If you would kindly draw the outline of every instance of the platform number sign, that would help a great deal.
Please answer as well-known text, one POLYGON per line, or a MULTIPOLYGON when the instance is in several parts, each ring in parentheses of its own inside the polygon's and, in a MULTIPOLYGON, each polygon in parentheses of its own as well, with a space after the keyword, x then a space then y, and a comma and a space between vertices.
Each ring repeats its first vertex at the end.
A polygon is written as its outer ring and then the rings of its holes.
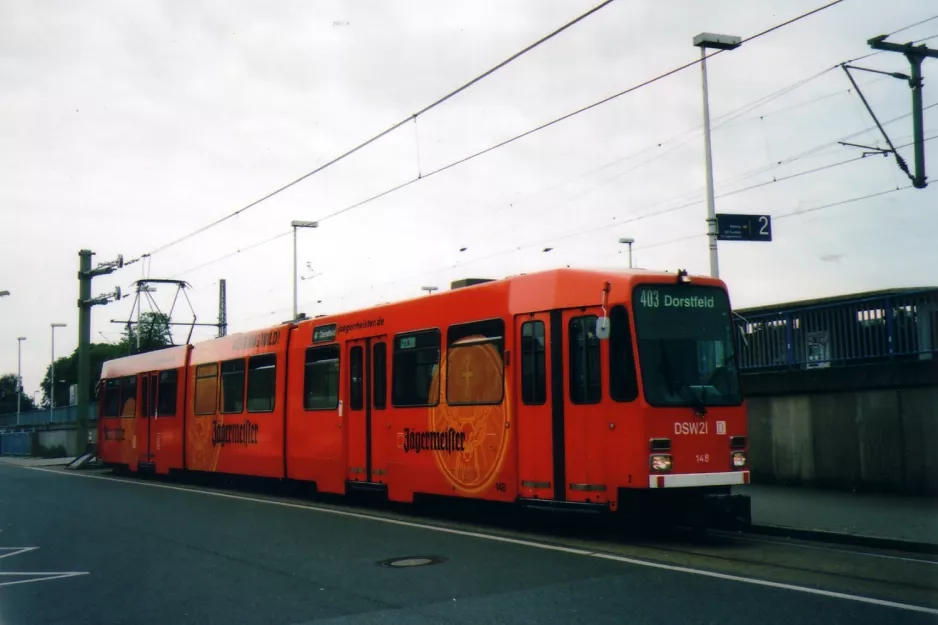
POLYGON ((768 242, 772 241, 771 216, 767 215, 725 214, 717 214, 717 239, 721 241, 745 241, 768 242))

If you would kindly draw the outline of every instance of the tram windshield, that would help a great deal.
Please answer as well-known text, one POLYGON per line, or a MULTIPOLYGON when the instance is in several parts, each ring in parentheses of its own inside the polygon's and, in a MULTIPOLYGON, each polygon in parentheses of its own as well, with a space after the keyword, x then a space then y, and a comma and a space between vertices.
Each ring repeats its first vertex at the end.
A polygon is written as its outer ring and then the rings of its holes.
POLYGON ((688 406, 704 412, 708 406, 740 405, 742 400, 729 300, 725 290, 716 287, 687 284, 646 284, 637 286, 633 292, 633 306, 640 365, 646 402, 654 406, 688 406))

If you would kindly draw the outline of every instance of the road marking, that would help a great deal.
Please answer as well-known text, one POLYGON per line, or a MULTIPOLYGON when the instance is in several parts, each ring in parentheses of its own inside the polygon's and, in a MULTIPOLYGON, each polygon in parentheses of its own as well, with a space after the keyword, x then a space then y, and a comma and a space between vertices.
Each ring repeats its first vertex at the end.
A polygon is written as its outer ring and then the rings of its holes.
MULTIPOLYGON (((0 587, 35 582, 52 580, 90 574, 87 572, 26 572, 19 571, 15 572, 0 572, 0 587), (25 579, 14 579, 11 581, 3 581, 9 578, 27 578, 25 579)), ((0 547, 0 559, 10 557, 39 549, 39 547, 0 547)))
POLYGON ((0 587, 36 582, 49 581, 51 580, 86 575, 90 574, 87 572, 0 572, 0 576, 23 577, 31 577, 28 579, 23 579, 12 581, 3 581, 4 578, 0 577, 0 587))
POLYGON ((0 559, 17 555, 23 553, 38 549, 38 547, 0 547, 0 559), (8 551, 10 553, 2 553, 8 551))
POLYGON ((104 476, 73 473, 65 473, 59 470, 39 467, 20 467, 26 469, 50 473, 62 476, 71 476, 185 492, 322 513, 432 531, 530 547, 543 550, 555 551, 652 568, 766 587, 781 589, 922 613, 938 615, 938 609, 801 586, 655 562, 577 548, 568 547, 439 526, 311 505, 306 505, 248 496, 161 484, 141 482, 104 476))

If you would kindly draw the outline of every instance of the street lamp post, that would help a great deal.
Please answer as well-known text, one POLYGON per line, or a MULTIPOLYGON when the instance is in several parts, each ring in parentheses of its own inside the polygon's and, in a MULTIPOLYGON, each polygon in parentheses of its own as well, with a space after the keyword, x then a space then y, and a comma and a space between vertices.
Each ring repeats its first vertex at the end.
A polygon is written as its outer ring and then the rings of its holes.
POLYGON ((22 341, 26 340, 26 337, 17 337, 18 345, 18 369, 16 390, 17 404, 17 410, 16 425, 19 426, 20 422, 22 386, 21 371, 21 347, 22 341))
POLYGON ((290 223, 293 230, 293 314, 292 319, 296 321, 298 314, 298 305, 297 301, 298 297, 297 276, 297 228, 317 228, 319 224, 315 221, 299 221, 295 220, 290 223))
POLYGON ((634 238, 620 238, 619 241, 620 244, 627 244, 628 246, 629 268, 631 269, 633 267, 632 258, 632 246, 634 242, 634 238))
MULTIPOLYGON (((50 406, 50 426, 53 422, 53 417, 55 404, 54 403, 54 389, 55 377, 54 373, 55 353, 54 343, 55 329, 67 327, 67 324, 63 323, 51 323, 51 357, 50 380, 50 388, 49 392, 50 406)), ((139 335, 139 325, 138 327, 138 337, 139 335)))
POLYGON ((711 277, 718 278, 719 272, 717 242, 717 226, 715 214, 715 208, 709 110, 707 73, 706 64, 706 52, 708 48, 724 50, 731 50, 741 46, 741 38, 737 36, 720 35, 709 33, 701 33, 694 37, 692 44, 700 48, 701 58, 704 128, 705 156, 707 187, 707 215, 709 246, 710 268, 711 277))

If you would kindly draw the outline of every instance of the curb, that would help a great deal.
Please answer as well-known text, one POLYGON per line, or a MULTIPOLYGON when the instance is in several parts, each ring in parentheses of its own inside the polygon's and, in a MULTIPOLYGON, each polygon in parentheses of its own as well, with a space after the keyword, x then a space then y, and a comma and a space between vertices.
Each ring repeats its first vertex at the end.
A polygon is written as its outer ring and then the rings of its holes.
MULTIPOLYGON (((45 464, 30 462, 17 461, 24 457, 5 456, 0 458, 0 464, 4 464, 10 466, 24 467, 26 468, 35 467, 48 468, 61 466, 65 466, 70 463, 63 462, 60 464, 55 463, 45 464)), ((55 461, 59 459, 51 459, 55 461)))
POLYGON ((886 549, 913 553, 938 555, 938 544, 872 536, 848 534, 829 531, 794 528, 782 526, 753 524, 747 529, 747 533, 807 540, 882 549, 886 549))

